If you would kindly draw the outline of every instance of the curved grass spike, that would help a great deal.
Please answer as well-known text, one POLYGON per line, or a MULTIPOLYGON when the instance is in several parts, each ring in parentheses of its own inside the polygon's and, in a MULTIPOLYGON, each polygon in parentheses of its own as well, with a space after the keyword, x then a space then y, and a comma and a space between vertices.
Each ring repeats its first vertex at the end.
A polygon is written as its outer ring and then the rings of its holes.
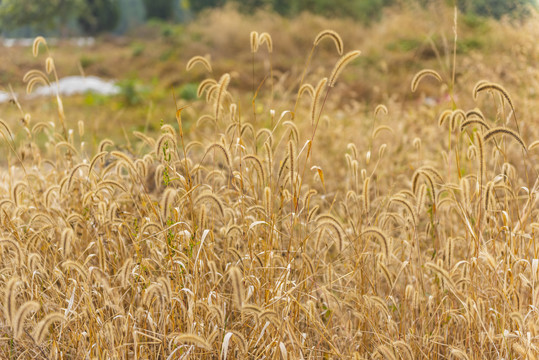
POLYGON ((104 139, 99 143, 98 148, 98 152, 102 152, 105 151, 105 147, 110 146, 114 146, 114 142, 112 140, 108 139, 104 139))
POLYGON ((46 58, 46 70, 47 74, 51 74, 53 71, 57 71, 56 70, 53 58, 49 56, 49 57, 46 58))
POLYGON ((139 139, 145 143, 151 148, 153 148, 155 145, 155 140, 145 134, 138 131, 133 131, 132 134, 139 139))
POLYGON ((251 155, 246 155, 242 160, 254 162, 252 163, 256 166, 254 166, 257 170, 256 169, 259 178, 263 185, 264 183, 265 185, 266 179, 267 179, 265 170, 259 157, 253 154, 251 155))
POLYGON ((472 91, 472 95, 474 100, 477 100, 477 95, 478 93, 477 89, 481 86, 486 85, 484 84, 489 84, 489 81, 482 79, 484 80, 479 80, 474 86, 473 90, 472 91))
POLYGON ((366 214, 370 213, 369 212, 370 204, 369 187, 370 181, 370 177, 366 177, 364 180, 362 197, 363 203, 363 208, 366 214))
POLYGON ((372 236, 379 240, 381 246, 387 259, 389 259, 389 241, 386 234, 379 228, 377 227, 370 227, 366 229, 360 234, 360 237, 367 236, 372 236))
POLYGON ((16 314, 12 322, 13 332, 15 338, 20 339, 23 333, 24 323, 27 315, 32 311, 38 311, 40 308, 40 304, 35 301, 28 301, 21 305, 16 314))
POLYGON ((536 148, 537 147, 539 147, 539 140, 535 140, 537 141, 533 141, 528 147, 528 151, 530 151, 536 148))
POLYGON ((295 203, 296 201, 296 186, 294 176, 295 167, 296 155, 296 150, 294 142, 291 139, 288 143, 288 156, 290 165, 289 166, 291 187, 293 199, 295 203))
POLYGON ((398 340, 392 343, 394 348, 401 348, 405 351, 402 352, 396 351, 407 360, 413 360, 415 357, 413 353, 412 347, 404 341, 402 340, 398 340), (406 356, 401 355, 404 353, 406 356))
POLYGON ((387 131, 393 134, 394 132, 394 130, 390 127, 386 125, 380 125, 374 129, 372 137, 373 137, 374 140, 382 131, 387 131))
POLYGON ((376 349, 374 353, 375 357, 380 357, 387 360, 398 360, 398 358, 393 347, 389 345, 379 345, 376 349))
POLYGON ((384 113, 382 114, 387 115, 388 113, 388 109, 385 105, 381 104, 377 105, 374 111, 374 114, 375 118, 377 117, 379 113, 384 113))
POLYGON ((225 212, 224 211, 224 207, 222 203, 218 197, 211 193, 207 193, 199 196, 195 201, 195 203, 199 203, 199 202, 207 200, 211 200, 217 207, 221 215, 224 216, 225 212))
POLYGON ((489 205, 491 201, 492 197, 494 194, 493 190, 495 185, 493 181, 489 181, 486 186, 484 192, 483 209, 486 211, 490 210, 489 209, 489 205))
POLYGON ((219 81, 218 85, 216 98, 215 103, 215 117, 216 121, 219 121, 219 116, 222 103, 225 94, 230 81, 230 76, 228 73, 224 73, 226 74, 222 75, 219 81))
POLYGON ((317 220, 316 222, 318 223, 317 229, 321 229, 321 233, 325 228, 329 228, 336 234, 337 238, 336 245, 337 245, 337 249, 339 253, 344 249, 344 243, 343 234, 341 231, 341 229, 334 220, 325 219, 321 222, 319 224, 317 220))
POLYGON ((231 156, 227 150, 224 146, 218 143, 213 143, 207 148, 203 158, 203 160, 212 149, 216 149, 220 150, 224 157, 225 158, 226 164, 229 170, 232 171, 231 156))
POLYGON ((241 272, 239 268, 234 266, 229 269, 229 275, 231 283, 232 283, 234 300, 236 306, 239 310, 243 306, 244 298, 244 292, 242 280, 242 276, 241 272))
MULTIPOLYGON (((65 115, 62 101, 59 95, 59 78, 54 65, 46 40, 41 36, 37 36, 34 40, 32 48, 34 57, 37 57, 39 53, 39 47, 42 43, 44 46, 47 54, 46 65, 46 70, 54 75, 54 77, 57 89, 56 94, 56 99, 58 115, 63 131, 64 140, 68 140, 68 134, 67 129, 65 123, 65 115)), ((33 83, 31 79, 28 84, 33 83)), ((33 87, 33 85, 29 88, 33 87)))
POLYGON ((198 55, 193 57, 188 61, 188 62, 186 66, 186 70, 189 71, 197 64, 201 64, 208 72, 212 73, 212 67, 210 62, 208 58, 198 55))
POLYGON ((332 30, 328 29, 321 31, 316 37, 313 43, 313 47, 314 47, 318 46, 320 42, 326 38, 332 39, 336 47, 338 54, 341 55, 343 54, 344 47, 342 39, 338 33, 332 30))
POLYGON ((450 130, 453 131, 457 126, 458 121, 460 120, 461 122, 466 120, 466 113, 461 109, 457 109, 453 111, 450 117, 450 130))
POLYGON ((20 266, 22 265, 24 261, 23 254, 24 254, 22 249, 18 242, 12 239, 8 238, 3 238, 5 239, 0 239, 0 249, 5 245, 9 245, 14 251, 16 254, 17 265, 20 266))
POLYGON ((342 56, 336 64, 329 78, 328 86, 333 88, 338 77, 346 65, 356 58, 361 54, 361 51, 357 50, 353 50, 355 51, 351 51, 346 54, 342 56))
POLYGON ((318 110, 320 106, 319 104, 320 102, 322 92, 325 87, 326 83, 327 85, 328 79, 326 78, 322 78, 318 83, 315 89, 312 97, 311 110, 311 124, 314 125, 316 121, 317 117, 318 110))
POLYGON ((520 130, 516 115, 514 104, 512 99, 506 89, 502 85, 494 83, 486 82, 480 82, 473 88, 473 95, 474 99, 477 99, 477 94, 482 91, 487 90, 493 90, 499 92, 501 95, 507 102, 510 106, 517 131, 517 134, 520 134, 520 130))
POLYGON ((39 47, 42 43, 46 49, 48 53, 48 48, 47 43, 44 37, 42 36, 37 36, 34 40, 32 48, 32 52, 34 57, 37 57, 39 53, 39 47))
POLYGON ((477 96, 479 92, 487 90, 494 90, 500 93, 506 100, 510 106, 513 111, 514 111, 513 101, 512 100, 509 94, 505 88, 499 84, 486 82, 482 82, 480 83, 474 87, 473 91, 473 95, 474 99, 477 99, 477 96))
POLYGON ((260 42, 260 38, 257 31, 252 31, 250 34, 250 39, 251 51, 252 53, 256 53, 258 50, 260 42))
POLYGON ((324 214, 319 216, 318 216, 316 220, 317 223, 326 222, 330 222, 337 226, 339 230, 342 234, 345 234, 345 231, 342 225, 338 219, 334 216, 330 214, 324 214))
POLYGON ((280 163, 279 169, 277 175, 277 180, 279 181, 282 177, 283 173, 286 168, 289 161, 289 157, 287 154, 285 157, 280 163))
POLYGON ((490 130, 490 126, 482 119, 474 116, 474 117, 467 118, 464 122, 461 123, 460 130, 463 131, 468 126, 474 124, 478 124, 482 126, 487 130, 490 130))
POLYGON ((306 92, 310 95, 311 99, 315 96, 315 91, 314 87, 310 84, 303 84, 300 88, 298 92, 298 98, 299 98, 304 94, 302 93, 306 92))
POLYGON ((67 258, 71 251, 72 246, 74 241, 74 233, 73 231, 69 226, 62 231, 61 236, 61 240, 60 242, 62 250, 62 255, 64 259, 67 258))
POLYGON ((51 84, 46 74, 38 70, 29 70, 25 75, 23 79, 24 82, 27 82, 27 86, 26 91, 27 94, 31 94, 33 89, 35 85, 40 84, 46 86, 44 87, 49 87, 51 84))
POLYGON ((416 227, 418 222, 417 217, 414 211, 412 206, 406 199, 399 197, 392 197, 389 202, 389 204, 394 203, 398 203, 405 207, 407 209, 410 216, 412 220, 413 226, 416 227))
MULTIPOLYGON (((302 74, 299 86, 300 90, 302 88, 308 68, 309 68, 314 51, 317 46, 324 38, 328 37, 332 38, 337 48, 339 55, 342 55, 344 47, 343 42, 339 34, 332 30, 326 29, 328 30, 321 31, 316 37, 314 41, 309 54, 304 68, 302 74)), ((300 95, 298 92, 295 103, 294 108, 294 114, 296 113, 300 95)))
POLYGON ((520 144, 523 148, 525 152, 527 152, 527 148, 524 142, 520 136, 519 137, 518 133, 510 129, 503 127, 496 127, 486 132, 483 136, 484 141, 488 141, 490 139, 494 136, 502 134, 504 135, 508 135, 510 136, 520 144))
MULTIPOLYGON (((74 176, 75 178, 75 173, 79 170, 84 167, 88 167, 89 169, 89 165, 86 163, 81 163, 75 166, 74 166, 70 173, 67 183, 67 190, 69 191, 71 187, 73 180, 74 176)), ((89 176, 89 173, 88 174, 89 176)))
POLYGON ((205 91, 213 86, 217 84, 217 82, 213 79, 209 78, 211 79, 206 79, 200 82, 200 83, 197 89, 197 97, 200 98, 201 98, 205 91))
POLYGON ((65 318, 63 314, 58 312, 56 312, 47 315, 39 322, 35 328, 33 335, 34 340, 38 345, 44 342, 47 335, 49 331, 50 325, 55 322, 64 322, 65 318))
POLYGON ((415 92, 419 84, 423 78, 428 77, 432 77, 436 79, 440 82, 443 82, 443 80, 441 76, 440 76, 438 72, 432 69, 424 69, 415 74, 411 82, 411 92, 415 92))
POLYGON ((195 334, 187 333, 183 333, 185 334, 180 334, 176 335, 172 334, 168 336, 173 336, 173 342, 177 344, 182 344, 187 343, 195 345, 209 351, 209 350, 213 349, 212 348, 209 342, 200 336, 199 336, 195 334))
POLYGON ((485 121, 485 118, 483 114, 479 109, 475 108, 475 109, 470 110, 466 112, 466 119, 472 118, 473 117, 477 117, 485 121))
POLYGON ((174 200, 176 197, 178 193, 176 189, 169 187, 167 187, 163 194, 163 195, 161 199, 161 208, 163 220, 167 221, 169 219, 170 215, 170 209, 172 205, 173 207, 174 200))
POLYGON ((273 42, 270 34, 266 32, 264 32, 260 34, 258 38, 259 40, 259 45, 266 43, 268 52, 271 53, 273 52, 273 42))
POLYGON ((485 174, 486 168, 486 164, 484 146, 484 141, 482 137, 481 136, 477 136, 477 145, 479 156, 479 163, 480 167, 479 172, 479 182, 480 202, 483 197, 483 182, 486 176, 485 174))
POLYGON ((16 301, 17 291, 16 291, 19 286, 23 285, 23 282, 17 277, 12 277, 5 286, 4 291, 4 307, 5 315, 8 321, 8 323, 13 324, 15 318, 16 310, 16 301))

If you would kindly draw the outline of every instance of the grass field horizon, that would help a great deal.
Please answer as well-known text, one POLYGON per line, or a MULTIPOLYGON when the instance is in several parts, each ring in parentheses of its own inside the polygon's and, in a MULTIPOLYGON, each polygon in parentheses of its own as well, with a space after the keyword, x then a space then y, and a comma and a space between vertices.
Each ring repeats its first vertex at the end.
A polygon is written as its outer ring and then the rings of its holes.
POLYGON ((45 38, 37 37, 32 48, 4 48, 10 60, 1 64, 3 88, 22 94, 28 88, 80 73, 119 80, 123 92, 115 97, 85 96, 18 99, 0 106, 2 177, 0 184, 0 354, 2 358, 74 359, 85 358, 198 359, 215 358, 300 359, 339 358, 362 359, 535 359, 539 354, 538 268, 539 112, 539 15, 534 12, 526 22, 495 21, 466 15, 442 5, 425 9, 387 10, 382 20, 367 27, 346 19, 330 19, 304 14, 292 20, 265 11, 246 16, 229 7, 208 12, 188 26, 155 25, 127 38, 100 38, 89 50, 60 43, 50 47, 45 38))

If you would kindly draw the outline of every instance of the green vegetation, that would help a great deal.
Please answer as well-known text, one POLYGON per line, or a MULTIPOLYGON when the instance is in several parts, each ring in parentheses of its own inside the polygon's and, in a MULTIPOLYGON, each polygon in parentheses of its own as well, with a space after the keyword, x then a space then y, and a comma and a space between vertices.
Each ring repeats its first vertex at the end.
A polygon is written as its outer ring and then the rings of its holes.
POLYGON ((491 16, 499 20, 503 16, 508 14, 514 17, 522 17, 529 13, 530 8, 533 6, 537 6, 537 2, 533 0, 513 0, 509 1, 505 0, 458 0, 457 2, 460 9, 465 12, 485 16, 491 16))
POLYGON ((4 30, 16 28, 22 25, 31 25, 35 26, 39 29, 44 29, 51 28, 58 24, 62 27, 65 27, 70 17, 77 15, 84 5, 84 0, 2 0, 0 3, 0 30, 4 30))
POLYGON ((147 19, 154 19, 169 20, 173 19, 174 13, 174 0, 144 0, 144 3, 146 11, 146 15, 147 19))
POLYGON ((104 32, 109 32, 115 29, 119 21, 119 13, 120 9, 116 0, 86 0, 79 16, 78 21, 84 33, 94 35, 104 32))
MULTIPOLYGON (((187 22, 202 11, 230 5, 246 13, 253 13, 260 10, 271 11, 287 17, 295 17, 305 12, 338 18, 346 17, 370 24, 380 19, 384 9, 391 8, 403 9, 420 6, 434 9, 444 3, 437 0, 314 0, 198 0, 194 1, 184 0, 14 0, 1 0, 0 5, 0 31, 10 33, 23 33, 55 29, 62 35, 80 32, 91 35, 112 31, 123 33, 135 29, 148 21, 187 22)), ((460 10, 469 15, 493 17, 499 19, 504 16, 522 19, 530 14, 530 9, 537 6, 536 0, 458 0, 457 3, 460 10)))

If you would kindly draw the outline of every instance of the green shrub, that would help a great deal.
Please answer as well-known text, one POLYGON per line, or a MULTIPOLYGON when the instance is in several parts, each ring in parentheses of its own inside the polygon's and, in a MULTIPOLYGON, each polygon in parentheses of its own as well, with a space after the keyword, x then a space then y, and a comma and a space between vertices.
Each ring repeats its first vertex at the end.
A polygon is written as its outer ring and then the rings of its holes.
POLYGON ((144 0, 144 4, 146 11, 146 19, 154 19, 171 20, 174 15, 174 0, 144 0))
POLYGON ((125 79, 118 82, 118 85, 120 89, 120 96, 123 100, 124 104, 128 106, 132 106, 140 104, 142 101, 145 90, 139 82, 138 80, 134 79, 125 79))
POLYGON ((78 22, 85 34, 94 35, 112 30, 118 25, 120 14, 120 10, 117 1, 111 0, 86 0, 82 11, 80 11, 78 22))
POLYGON ((194 83, 187 83, 181 87, 180 92, 179 94, 182 99, 190 101, 197 99, 197 96, 198 84, 194 83))
POLYGON ((503 16, 508 15, 515 18, 521 18, 529 13, 528 8, 531 6, 536 6, 535 0, 458 0, 457 3, 462 12, 476 14, 482 16, 490 16, 499 19, 503 16))

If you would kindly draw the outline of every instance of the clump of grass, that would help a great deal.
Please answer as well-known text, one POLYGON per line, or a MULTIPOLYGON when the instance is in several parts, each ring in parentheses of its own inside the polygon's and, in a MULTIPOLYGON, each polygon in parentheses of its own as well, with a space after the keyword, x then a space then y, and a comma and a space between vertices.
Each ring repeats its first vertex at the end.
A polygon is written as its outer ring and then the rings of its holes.
MULTIPOLYGON (((315 38, 313 48, 326 38, 332 39, 340 56, 334 67, 310 73, 311 53, 292 93, 263 80, 252 97, 254 112, 246 111, 234 90, 235 72, 216 74, 206 58, 194 57, 187 64, 188 70, 201 64, 210 76, 197 87, 201 105, 194 110, 180 100, 172 110, 178 125, 164 124, 158 137, 136 132, 140 147, 134 152, 102 139, 95 154, 87 154, 69 126, 77 126, 81 137, 85 127, 59 111, 58 126, 22 122, 27 139, 18 146, 8 124, 0 123, 14 169, 0 195, 2 308, 1 351, 5 357, 128 358, 369 358, 373 356, 389 358, 511 358, 537 355, 538 247, 536 243, 539 181, 533 155, 538 141, 526 141, 530 135, 492 122, 480 109, 465 111, 456 107, 442 110, 437 123, 449 126, 449 139, 441 137, 432 113, 414 112, 433 132, 424 138, 399 126, 403 112, 392 122, 394 104, 378 105, 363 118, 367 125, 350 122, 345 108, 336 110, 331 106, 339 94, 336 80, 360 51, 344 52, 344 43, 337 33, 326 29, 315 38), (197 127, 187 135, 184 122, 199 118, 197 127), (352 144, 342 141, 348 131, 360 134, 352 144), (46 135, 48 148, 38 147, 36 137, 46 135), (18 156, 25 145, 31 156, 18 156), (310 102, 300 98, 308 93, 310 102)), ((502 97, 494 112, 504 115, 506 101, 513 115, 518 102, 503 88, 484 81, 472 92, 493 91, 502 97)), ((270 34, 253 32, 249 40, 253 54, 265 43, 270 58, 274 47, 270 34)), ((56 71, 48 55, 45 72, 29 72, 29 82, 47 81, 56 71)), ((412 79, 412 92, 426 76, 443 79, 435 70, 423 70, 412 79)), ((274 77, 271 65, 261 77, 253 68, 243 71, 254 78, 274 77)), ((33 49, 46 42, 39 37, 33 49)))

